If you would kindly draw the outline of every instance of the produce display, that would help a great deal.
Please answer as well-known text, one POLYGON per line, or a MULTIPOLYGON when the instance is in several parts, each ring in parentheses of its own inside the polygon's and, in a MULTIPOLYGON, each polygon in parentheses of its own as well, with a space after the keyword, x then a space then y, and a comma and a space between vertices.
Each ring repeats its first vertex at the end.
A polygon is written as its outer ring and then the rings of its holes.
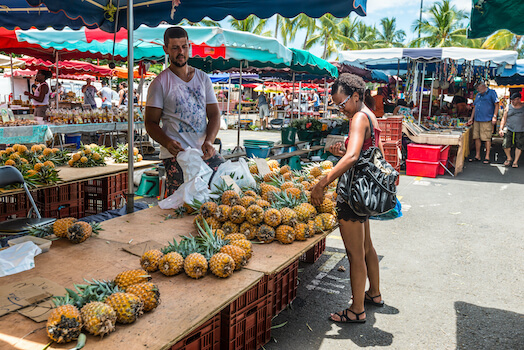
MULTIPOLYGON (((116 149, 110 151, 111 155, 116 163, 128 163, 128 145, 127 143, 125 144, 118 144, 116 149)), ((139 162, 143 160, 143 157, 139 152, 138 148, 134 147, 133 150, 134 158, 134 162, 139 162)))
MULTIPOLYGON (((113 108, 107 111, 103 109, 83 110, 79 108, 73 109, 66 109, 62 108, 56 109, 51 108, 46 111, 46 120, 49 120, 53 124, 57 125, 70 124, 80 124, 101 123, 124 122, 128 122, 128 110, 126 109, 113 108)), ((141 113, 138 109, 135 109, 134 114, 134 122, 142 121, 143 117, 141 113)))
POLYGON ((69 166, 74 167, 85 167, 106 166, 105 159, 108 153, 102 148, 97 145, 91 144, 93 145, 82 145, 78 152, 74 153, 71 158, 68 162, 69 166), (103 151, 100 151, 101 148, 103 151))
POLYGON ((66 217, 55 221, 52 225, 33 227, 29 230, 29 234, 38 237, 47 237, 54 234, 57 238, 66 238, 70 241, 75 244, 84 242, 94 234, 98 234, 99 231, 102 230, 99 223, 92 222, 90 223, 79 221, 75 218, 71 217, 66 217))
POLYGON ((20 118, 18 118, 18 119, 6 121, 5 122, 0 119, 0 127, 7 127, 26 126, 39 125, 38 121, 20 118))

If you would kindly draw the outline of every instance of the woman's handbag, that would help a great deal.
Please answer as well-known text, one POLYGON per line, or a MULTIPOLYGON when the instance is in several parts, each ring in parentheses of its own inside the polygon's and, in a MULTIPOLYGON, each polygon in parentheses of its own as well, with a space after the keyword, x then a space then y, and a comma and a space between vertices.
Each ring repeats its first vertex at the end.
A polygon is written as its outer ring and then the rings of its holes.
POLYGON ((359 159, 356 164, 342 175, 339 180, 337 188, 337 194, 346 202, 356 214, 363 216, 376 216, 387 212, 395 207, 397 202, 396 197, 396 187, 395 183, 399 174, 383 157, 379 148, 375 146, 375 137, 373 125, 370 117, 368 116, 371 129, 372 144, 373 146, 366 150, 361 152, 359 159))

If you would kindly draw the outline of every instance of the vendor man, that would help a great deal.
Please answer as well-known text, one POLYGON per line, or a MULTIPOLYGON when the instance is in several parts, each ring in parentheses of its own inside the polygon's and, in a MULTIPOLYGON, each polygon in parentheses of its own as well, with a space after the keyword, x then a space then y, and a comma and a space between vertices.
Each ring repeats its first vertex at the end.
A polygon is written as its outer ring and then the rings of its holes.
POLYGON ((183 182, 183 171, 175 158, 178 154, 189 147, 203 150, 203 159, 214 171, 225 160, 216 152, 213 143, 219 130, 220 122, 220 114, 217 101, 210 78, 203 71, 187 65, 190 45, 187 32, 182 27, 170 27, 164 33, 164 51, 169 57, 170 66, 156 77, 149 87, 145 115, 145 126, 148 133, 154 140, 160 143, 160 157, 163 161, 165 167, 167 180, 166 186, 167 194, 172 194, 183 182))
POLYGON ((499 100, 495 91, 488 88, 484 82, 480 81, 477 85, 477 90, 478 92, 475 98, 472 113, 467 125, 473 125, 473 140, 475 140, 475 158, 469 159, 469 161, 481 161, 481 146, 483 140, 486 145, 486 151, 485 158, 483 161, 484 164, 489 164, 490 160, 491 138, 492 138, 493 128, 497 121, 499 106, 499 100))

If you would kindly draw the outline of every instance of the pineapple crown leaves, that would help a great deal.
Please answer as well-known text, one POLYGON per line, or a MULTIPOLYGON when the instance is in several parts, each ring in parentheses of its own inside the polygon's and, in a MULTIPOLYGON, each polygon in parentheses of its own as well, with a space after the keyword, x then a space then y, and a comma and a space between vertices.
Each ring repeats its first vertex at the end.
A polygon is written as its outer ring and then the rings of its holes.
POLYGON ((293 196, 288 194, 286 191, 281 191, 283 192, 273 194, 273 200, 272 207, 276 209, 281 209, 285 207, 293 208, 299 205, 308 201, 306 196, 304 192, 301 192, 301 196, 298 199, 293 196))
POLYGON ((103 231, 102 227, 101 227, 100 223, 94 222, 94 221, 89 223, 92 229, 92 233, 98 235, 99 233, 99 231, 103 231))
POLYGON ((216 230, 214 234, 211 227, 208 224, 204 218, 203 223, 203 228, 197 221, 197 227, 199 232, 199 236, 195 239, 203 249, 205 258, 208 260, 215 254, 225 245, 230 241, 224 240, 216 235, 216 230))
POLYGON ((173 238, 173 242, 168 242, 168 244, 167 246, 162 248, 161 251, 163 254, 167 254, 171 252, 175 252, 180 253, 180 246, 177 241, 173 238))
POLYGON ((229 190, 233 190, 233 186, 231 185, 227 185, 225 181, 222 179, 221 178, 219 184, 214 184, 215 190, 214 189, 211 193, 211 195, 216 195, 221 196, 224 192, 229 190))
POLYGON ((29 230, 29 235, 42 238, 45 237, 49 236, 54 234, 53 227, 52 223, 48 225, 42 226, 31 226, 29 230))

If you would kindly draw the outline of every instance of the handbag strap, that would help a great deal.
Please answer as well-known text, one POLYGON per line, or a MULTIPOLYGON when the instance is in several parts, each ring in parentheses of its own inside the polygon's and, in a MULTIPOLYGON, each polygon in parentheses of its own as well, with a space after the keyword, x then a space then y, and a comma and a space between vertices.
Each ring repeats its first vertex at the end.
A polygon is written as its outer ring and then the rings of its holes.
POLYGON ((359 111, 365 114, 368 118, 370 126, 370 129, 372 141, 372 147, 374 147, 376 146, 375 137, 374 127, 370 116, 367 112, 363 111, 359 111))

